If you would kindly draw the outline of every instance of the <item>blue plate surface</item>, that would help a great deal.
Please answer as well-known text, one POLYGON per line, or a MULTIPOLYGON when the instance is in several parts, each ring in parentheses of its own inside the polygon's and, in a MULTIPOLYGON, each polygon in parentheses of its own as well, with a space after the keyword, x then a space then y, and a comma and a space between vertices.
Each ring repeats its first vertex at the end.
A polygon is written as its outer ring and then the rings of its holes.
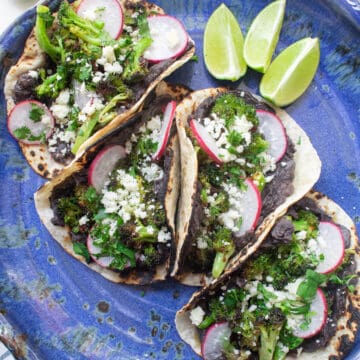
MULTIPOLYGON (((194 289, 169 281, 146 287, 121 286, 111 283, 78 262, 63 251, 41 224, 34 208, 33 194, 44 181, 29 168, 17 144, 7 132, 4 96, 1 90, 0 97, 0 264, 0 339, 13 348, 17 356, 32 359, 197 359, 192 350, 178 338, 174 323, 175 311, 186 303, 194 289)), ((315 79, 305 94, 286 109, 308 133, 323 163, 321 178, 315 187, 339 203, 350 215, 359 229, 360 219, 360 6, 359 0, 301 0, 288 0, 285 19, 277 52, 304 36, 319 37, 321 45, 321 61, 315 79)), ((181 19, 196 42, 199 62, 191 61, 170 77, 169 81, 182 83, 196 89, 229 84, 212 79, 205 69, 202 57, 202 44, 203 32, 207 19, 220 2, 213 0, 158 0, 158 4, 167 12, 181 19)), ((34 10, 29 10, 0 37, 0 80, 2 89, 5 74, 21 53, 25 41, 34 23, 34 10)), ((260 0, 224 0, 239 20, 244 34, 254 16, 270 1, 260 0)), ((241 81, 254 92, 258 93, 260 75, 250 70, 241 81)), ((358 342, 347 359, 360 359, 360 346, 358 342)), ((54 8, 59 1, 50 1, 54 8)))

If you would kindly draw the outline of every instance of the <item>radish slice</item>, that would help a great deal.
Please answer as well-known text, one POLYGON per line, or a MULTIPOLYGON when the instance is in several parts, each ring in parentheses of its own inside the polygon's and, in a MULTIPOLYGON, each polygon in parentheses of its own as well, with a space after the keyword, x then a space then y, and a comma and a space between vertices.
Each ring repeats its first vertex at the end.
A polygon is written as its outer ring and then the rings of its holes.
POLYGON ((247 185, 247 189, 245 190, 241 199, 240 210, 241 215, 242 219, 242 223, 239 231, 235 232, 235 236, 240 236, 244 235, 247 231, 254 230, 258 221, 261 211, 262 206, 262 202, 261 195, 257 187, 251 179, 246 179, 245 184, 247 185))
POLYGON ((210 326, 205 335, 202 344, 201 349, 202 355, 205 360, 216 360, 222 358, 223 355, 224 343, 229 340, 231 334, 231 330, 227 322, 223 322, 221 323, 217 323, 210 326))
POLYGON ((126 152, 124 147, 120 145, 112 145, 99 152, 92 162, 89 169, 88 177, 88 181, 99 193, 110 176, 109 175, 114 168, 118 161, 126 157, 126 152))
POLYGON ((42 137, 49 138, 53 131, 55 124, 54 119, 49 109, 43 104, 37 101, 31 100, 25 100, 25 101, 18 103, 13 109, 8 117, 7 124, 8 129, 12 136, 22 143, 29 144, 38 144, 42 143, 42 137), (36 111, 39 118, 34 120, 30 118, 32 111, 36 111))
POLYGON ((325 259, 317 266, 316 271, 320 273, 326 274, 331 272, 335 270, 343 261, 345 253, 345 244, 343 236, 341 231, 339 227, 335 224, 331 222, 323 221, 319 223, 319 231, 318 236, 316 240, 319 245, 319 248, 325 259))
POLYGON ((151 37, 153 41, 149 48, 144 53, 144 58, 151 62, 156 63, 171 58, 175 58, 181 55, 185 51, 188 41, 188 35, 183 25, 174 17, 167 15, 158 15, 154 16, 151 16, 147 18, 149 26, 151 37))
POLYGON ((199 122, 193 119, 190 122, 190 127, 194 135, 200 146, 216 163, 221 164, 224 162, 220 159, 220 157, 219 149, 215 141, 209 134, 204 126, 199 122))
POLYGON ((87 247, 89 251, 91 257, 96 263, 102 267, 109 267, 114 259, 114 257, 109 256, 99 257, 95 256, 100 253, 101 253, 101 249, 95 245, 93 240, 91 236, 89 235, 88 234, 87 241, 87 247))
POLYGON ((165 151, 168 141, 170 134, 170 132, 174 117, 176 108, 176 102, 174 101, 170 101, 166 106, 164 112, 162 125, 160 131, 159 138, 159 142, 157 150, 153 156, 153 160, 158 160, 161 158, 165 151))
POLYGON ((327 318, 327 311, 328 313, 327 302, 325 296, 322 290, 318 287, 316 295, 313 301, 310 306, 310 312, 315 313, 311 318, 309 326, 304 330, 300 328, 300 325, 292 331, 294 335, 301 338, 309 338, 314 336, 320 332, 324 326, 326 322, 327 318))
POLYGON ((258 128, 259 132, 263 135, 266 141, 269 142, 269 147, 268 151, 275 160, 277 162, 283 157, 286 151, 287 147, 287 138, 285 130, 281 120, 274 114, 267 111, 261 110, 257 110, 256 113, 259 120, 259 124, 258 128))
POLYGON ((113 39, 118 39, 122 33, 124 21, 123 11, 119 1, 115 0, 82 0, 77 10, 77 14, 82 17, 89 20, 96 21, 100 21, 104 23, 104 28, 109 34, 113 39))

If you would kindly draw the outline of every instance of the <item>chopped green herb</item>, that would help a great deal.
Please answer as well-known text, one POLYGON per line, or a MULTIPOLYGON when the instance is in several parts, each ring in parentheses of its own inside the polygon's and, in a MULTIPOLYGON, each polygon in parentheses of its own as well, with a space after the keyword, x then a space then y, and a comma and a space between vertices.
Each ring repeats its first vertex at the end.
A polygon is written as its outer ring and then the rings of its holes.
POLYGON ((76 254, 84 256, 87 263, 89 263, 91 260, 90 254, 86 245, 82 243, 78 242, 73 242, 73 249, 76 254))
POLYGON ((220 117, 224 119, 226 128, 229 129, 233 124, 235 120, 235 116, 242 117, 240 116, 245 115, 248 121, 249 121, 255 125, 258 125, 258 120, 256 116, 256 110, 254 106, 248 104, 241 98, 231 93, 227 93, 217 98, 211 111, 215 113, 220 117))
POLYGON ((39 141, 44 144, 46 140, 46 136, 45 132, 44 132, 37 136, 33 135, 28 127, 24 126, 14 130, 14 132, 13 132, 15 137, 20 140, 39 141))
POLYGON ((45 110, 37 104, 31 103, 31 109, 29 114, 29 118, 34 122, 40 122, 42 118, 42 117, 45 113, 45 110))
POLYGON ((313 270, 309 269, 307 269, 305 276, 305 280, 301 282, 297 290, 297 295, 303 299, 307 302, 311 302, 314 298, 318 287, 327 280, 327 275, 322 274, 318 273, 313 270))

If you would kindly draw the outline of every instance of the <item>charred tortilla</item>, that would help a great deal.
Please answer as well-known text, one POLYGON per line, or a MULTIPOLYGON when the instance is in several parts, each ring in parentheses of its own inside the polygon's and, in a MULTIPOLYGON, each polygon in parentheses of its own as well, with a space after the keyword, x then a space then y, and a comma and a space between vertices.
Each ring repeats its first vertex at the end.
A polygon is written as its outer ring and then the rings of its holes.
MULTIPOLYGON (((29 144, 18 141, 23 153, 32 168, 39 174, 49 179, 57 174, 87 147, 124 122, 141 107, 145 99, 160 81, 188 61, 195 51, 194 44, 189 36, 186 51, 176 58, 164 60, 153 65, 139 58, 145 73, 133 79, 121 80, 123 84, 118 81, 126 69, 126 62, 130 62, 131 52, 124 55, 118 53, 116 42, 110 41, 111 46, 98 46, 98 54, 87 58, 83 49, 66 52, 66 60, 56 61, 43 51, 33 29, 27 40, 21 57, 8 73, 5 80, 4 92, 7 103, 7 112, 9 116, 16 104, 25 101, 37 100, 46 104, 52 113, 56 123, 52 135, 39 143, 29 144), (82 127, 92 119, 95 103, 99 105, 97 112, 102 111, 111 104, 111 111, 107 112, 108 118, 98 121, 93 129, 89 124, 90 137, 76 144, 78 135, 85 132, 82 127), (51 93, 39 94, 41 85, 43 93, 51 75, 53 80, 51 93)), ((149 14, 164 14, 163 9, 147 1, 120 1, 126 19, 122 35, 116 40, 119 44, 126 38, 133 40, 125 40, 136 44, 133 33, 139 32, 140 16, 144 17, 149 14)), ((77 47, 85 43, 75 37, 69 39, 67 34, 65 43, 73 42, 77 47)), ((55 19, 52 26, 46 29, 49 35, 59 26, 55 15, 55 19)))
MULTIPOLYGON (((284 219, 288 216, 298 216, 300 210, 313 212, 322 221, 334 223, 340 228, 343 235, 345 246, 345 253, 344 264, 332 271, 341 278, 353 279, 346 284, 351 284, 351 288, 339 283, 335 284, 329 281, 320 285, 328 299, 328 318, 320 333, 306 339, 286 355, 286 359, 343 359, 350 351, 355 341, 359 325, 360 300, 359 295, 360 288, 358 280, 360 263, 358 239, 353 221, 349 217, 338 205, 324 195, 317 192, 311 191, 301 200, 290 208, 284 219)), ((262 244, 258 241, 253 248, 256 253, 246 253, 241 256, 236 266, 218 281, 200 290, 194 294, 187 305, 177 312, 175 321, 180 337, 190 345, 196 353, 201 354, 200 330, 192 323, 197 321, 195 316, 191 317, 191 311, 200 305, 205 310, 211 298, 217 298, 220 294, 226 294, 228 288, 234 288, 235 282, 239 288, 246 288, 246 280, 243 275, 246 271, 247 261, 254 264, 254 259, 266 253, 270 249, 280 246, 283 240, 278 241, 273 239, 280 236, 273 233, 278 225, 282 227, 280 219, 266 240, 262 244)))
MULTIPOLYGON (((208 116, 215 99, 226 93, 232 93, 239 98, 244 100, 257 108, 275 113, 281 120, 286 130, 288 141, 288 149, 283 159, 276 164, 277 170, 269 173, 276 180, 265 184, 262 194, 263 211, 253 232, 248 232, 249 237, 242 241, 230 259, 225 272, 247 252, 252 252, 254 242, 262 241, 277 218, 283 214, 287 207, 298 200, 308 192, 320 176, 321 162, 307 135, 286 112, 280 109, 272 109, 262 101, 254 98, 250 93, 241 90, 231 91, 224 88, 197 90, 191 94, 178 105, 176 114, 181 153, 181 166, 182 182, 177 219, 177 247, 176 260, 172 275, 181 282, 190 285, 203 285, 212 279, 211 272, 188 266, 196 261, 196 256, 190 251, 198 246, 196 231, 202 226, 200 222, 204 212, 201 200, 201 190, 202 184, 199 180, 199 175, 202 164, 201 155, 198 144, 190 139, 189 121, 193 118, 204 118, 208 116), (195 261, 186 261, 187 256, 195 261)), ((240 174, 238 178, 245 175, 240 174)), ((205 235, 207 231, 205 227, 205 235)))
MULTIPOLYGON (((180 157, 177 136, 173 132, 164 156, 159 162, 151 162, 147 165, 142 165, 144 169, 133 170, 127 164, 127 158, 137 154, 137 150, 150 143, 149 139, 142 137, 143 132, 149 129, 150 136, 154 127, 159 120, 162 109, 171 99, 179 100, 189 92, 186 88, 167 84, 162 82, 157 86, 155 97, 152 93, 143 110, 132 117, 127 124, 122 125, 99 140, 93 145, 59 176, 42 186, 35 194, 35 202, 38 213, 43 223, 53 237, 67 252, 92 269, 113 282, 132 284, 146 284, 159 280, 164 280, 169 272, 175 227, 175 215, 179 189, 179 167, 180 157), (82 186, 89 190, 88 182, 89 168, 97 154, 113 145, 121 145, 129 155, 120 161, 118 176, 110 178, 109 182, 104 188, 116 186, 112 191, 116 192, 118 187, 116 183, 136 172, 127 185, 135 181, 135 186, 139 187, 140 196, 146 198, 154 210, 148 212, 146 208, 141 208, 142 202, 134 209, 134 213, 138 210, 144 211, 153 215, 156 226, 148 220, 148 215, 132 215, 131 219, 127 220, 124 215, 120 223, 116 211, 106 215, 106 202, 95 215, 87 208, 77 218, 76 223, 68 226, 60 202, 64 199, 71 200, 82 186), (89 235, 96 226, 94 220, 96 216, 100 216, 100 222, 104 224, 102 217, 105 212, 105 218, 116 216, 115 231, 121 231, 123 243, 113 234, 110 240, 122 249, 125 241, 132 241, 136 233, 139 242, 145 242, 147 250, 141 244, 141 249, 131 256, 135 263, 129 268, 126 263, 120 270, 112 263, 105 267, 101 259, 89 257, 89 235), (146 263, 151 254, 153 262, 151 266, 146 263), (140 221, 135 226, 132 219, 140 217, 140 221), (140 139, 145 139, 140 147, 136 147, 139 143, 140 139), (156 176, 157 170, 164 176, 156 176), (121 165, 121 161, 125 161, 125 165, 121 165), (153 177, 150 181, 147 176, 153 177), (165 218, 160 214, 165 213, 165 218)), ((124 209, 129 204, 125 203, 117 211, 124 209)), ((70 215, 76 210, 70 205, 70 215)), ((105 190, 97 195, 105 197, 105 190)), ((146 157, 151 160, 151 153, 146 157)), ((111 197, 107 200, 112 202, 111 197)))

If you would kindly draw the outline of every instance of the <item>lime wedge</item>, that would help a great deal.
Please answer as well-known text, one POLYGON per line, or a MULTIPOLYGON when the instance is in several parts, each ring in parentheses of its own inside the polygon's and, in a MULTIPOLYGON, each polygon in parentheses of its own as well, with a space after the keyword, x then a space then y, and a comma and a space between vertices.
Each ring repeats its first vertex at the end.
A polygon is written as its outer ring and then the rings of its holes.
POLYGON ((205 64, 211 75, 218 79, 235 81, 245 74, 247 67, 243 57, 243 36, 237 20, 229 9, 222 3, 213 13, 210 17, 205 27, 203 48, 205 64))
POLYGON ((286 0, 279 0, 269 4, 256 16, 251 25, 245 38, 244 47, 244 58, 248 66, 257 71, 264 73, 270 64, 272 56, 278 42, 279 36, 283 21, 285 9, 286 0))
POLYGON ((320 55, 319 41, 318 38, 305 38, 296 42, 285 49, 275 58, 262 78, 260 84, 260 94, 265 98, 269 100, 278 106, 285 106, 290 104, 302 95, 309 86, 315 75, 319 63, 320 55))

